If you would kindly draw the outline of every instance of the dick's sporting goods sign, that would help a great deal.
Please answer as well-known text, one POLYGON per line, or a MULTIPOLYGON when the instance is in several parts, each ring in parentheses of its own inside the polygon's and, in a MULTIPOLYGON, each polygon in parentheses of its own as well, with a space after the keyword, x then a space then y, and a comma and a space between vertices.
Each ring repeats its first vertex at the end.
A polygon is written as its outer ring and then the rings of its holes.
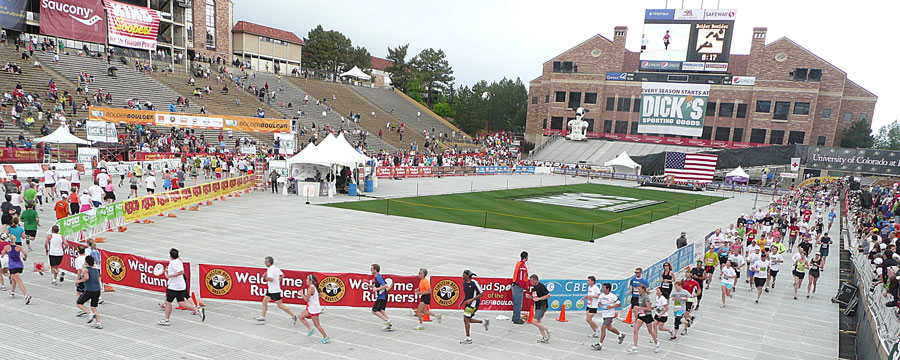
POLYGON ((646 82, 642 83, 641 109, 641 117, 637 132, 689 136, 701 136, 702 134, 706 109, 710 88, 709 84, 684 84, 646 82))

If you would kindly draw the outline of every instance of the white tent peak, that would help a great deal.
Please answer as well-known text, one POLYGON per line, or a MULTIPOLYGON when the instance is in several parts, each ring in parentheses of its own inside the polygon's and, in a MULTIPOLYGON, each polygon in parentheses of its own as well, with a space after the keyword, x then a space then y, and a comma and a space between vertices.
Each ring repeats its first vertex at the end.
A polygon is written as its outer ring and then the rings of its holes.
POLYGON ((604 163, 604 166, 622 166, 634 169, 641 166, 639 164, 632 160, 628 154, 624 150, 621 154, 614 159, 604 163))
POLYGON ((88 141, 79 138, 71 134, 68 128, 64 125, 60 125, 59 127, 50 134, 46 136, 34 139, 34 142, 39 143, 68 144, 76 144, 87 145, 90 143, 88 141))
POLYGON ((741 166, 739 166, 727 174, 726 173, 726 177, 736 177, 749 178, 749 175, 743 170, 741 166))
POLYGON ((366 80, 370 80, 371 78, 370 76, 366 74, 356 66, 353 67, 353 68, 344 73, 340 74, 340 77, 351 76, 349 77, 354 77, 358 79, 366 80))

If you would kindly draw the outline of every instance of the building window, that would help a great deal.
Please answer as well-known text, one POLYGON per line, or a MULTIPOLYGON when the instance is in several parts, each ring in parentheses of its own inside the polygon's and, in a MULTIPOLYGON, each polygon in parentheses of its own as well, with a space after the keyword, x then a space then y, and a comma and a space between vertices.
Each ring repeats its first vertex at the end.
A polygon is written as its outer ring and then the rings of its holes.
POLYGON ((561 117, 551 117, 551 129, 554 129, 559 130, 563 129, 563 118, 561 117))
POLYGON ((584 103, 587 104, 597 104, 597 93, 585 93, 584 99, 584 103))
POLYGON ((716 107, 717 103, 712 101, 711 101, 707 103, 706 113, 705 116, 713 116, 715 115, 716 107))
POLYGON ((638 113, 636 112, 640 112, 641 108, 641 103, 640 99, 636 99, 633 104, 633 112, 638 113))
POLYGON ((794 102, 794 107, 793 114, 798 115, 809 115, 810 105, 810 103, 806 102, 796 102, 795 104, 794 102))
POLYGON ((826 142, 826 136, 818 136, 816 145, 819 146, 825 146, 826 142))
POLYGON ((635 135, 639 134, 638 129, 639 122, 631 122, 631 129, 630 133, 634 135, 635 135))
POLYGON ((613 97, 607 97, 606 100, 605 110, 608 111, 614 111, 615 107, 615 98, 613 97))
POLYGON ((826 119, 830 118, 832 111, 831 109, 824 109, 822 114, 822 118, 825 119, 826 119))
POLYGON ((626 121, 616 121, 615 124, 615 133, 618 134, 627 134, 628 126, 628 122, 626 121))
POLYGON ((786 102, 776 101, 774 110, 774 114, 773 118, 779 120, 787 120, 790 108, 791 102, 786 102))
POLYGON ((550 101, 550 95, 546 95, 545 98, 545 103, 549 103, 550 101))
POLYGON ((556 91, 555 94, 555 102, 565 102, 566 94, 565 92, 561 91, 556 91))
POLYGON ((715 140, 718 141, 728 141, 729 139, 730 132, 730 128, 726 127, 716 127, 715 134, 715 140))
POLYGON ((710 126, 704 126, 702 130, 702 134, 700 138, 706 140, 711 140, 712 138, 712 127, 710 126))
POLYGON ((788 145, 795 144, 803 144, 805 140, 805 132, 801 131, 791 131, 789 132, 788 141, 788 145))
POLYGON ((188 7, 184 9, 185 26, 187 42, 187 47, 191 48, 194 47, 194 26, 193 7, 188 7))
POLYGON ((538 102, 538 98, 537 96, 533 96, 532 99, 531 103, 534 105, 536 105, 538 102))
POLYGON ((553 72, 569 73, 573 72, 577 72, 577 65, 570 61, 553 61, 553 72))
POLYGON ((548 119, 544 118, 546 119, 543 119, 542 123, 542 127, 543 129, 547 129, 548 119))
POLYGON ((756 107, 756 112, 759 113, 767 113, 771 112, 771 101, 765 100, 757 100, 756 107))
POLYGON ((554 61, 553 64, 552 71, 555 72, 561 72, 562 70, 562 65, 561 61, 554 61))
POLYGON ((581 106, 581 92, 571 92, 570 91, 569 96, 568 108, 573 109, 575 109, 581 106))
POLYGON ((719 116, 722 117, 730 118, 733 116, 734 108, 735 103, 721 103, 719 106, 719 116))
POLYGON ((755 129, 751 129, 750 140, 751 143, 765 143, 766 133, 766 129, 765 129, 753 128, 755 129))
POLYGON ((214 0, 206 0, 206 14, 205 18, 206 28, 206 47, 209 49, 216 49, 216 24, 215 17, 216 13, 215 4, 214 0))
POLYGON ((737 110, 736 117, 739 118, 746 118, 747 116, 747 109, 748 105, 746 104, 738 104, 737 106, 737 110))
POLYGON ((631 108, 631 98, 627 98, 623 97, 618 99, 617 111, 622 112, 628 112, 631 108))
POLYGON ((593 132, 594 130, 594 125, 595 121, 596 120, 592 119, 585 118, 582 120, 588 123, 587 132, 593 132))
POLYGON ((608 133, 612 133, 613 125, 613 121, 611 120, 604 120, 603 128, 603 132, 608 133))
POLYGON ((744 129, 742 128, 734 128, 732 136, 732 141, 738 142, 742 142, 743 140, 743 133, 744 129))
POLYGON ((851 112, 846 112, 844 115, 844 122, 852 122, 853 117, 853 113, 851 112))
POLYGON ((769 144, 778 145, 779 145, 783 144, 784 140, 784 131, 782 130, 772 130, 771 132, 769 144))
POLYGON ((867 121, 867 113, 860 113, 859 118, 859 120, 863 121, 867 121))

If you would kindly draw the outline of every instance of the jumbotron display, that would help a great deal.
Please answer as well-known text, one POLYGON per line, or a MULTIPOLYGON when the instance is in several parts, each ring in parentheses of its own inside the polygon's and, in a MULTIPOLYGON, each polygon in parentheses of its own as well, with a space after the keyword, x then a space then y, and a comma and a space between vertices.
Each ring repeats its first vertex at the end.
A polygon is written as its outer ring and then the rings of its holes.
POLYGON ((734 28, 735 11, 722 9, 646 9, 641 43, 640 70, 674 71, 727 72, 731 41, 734 28))

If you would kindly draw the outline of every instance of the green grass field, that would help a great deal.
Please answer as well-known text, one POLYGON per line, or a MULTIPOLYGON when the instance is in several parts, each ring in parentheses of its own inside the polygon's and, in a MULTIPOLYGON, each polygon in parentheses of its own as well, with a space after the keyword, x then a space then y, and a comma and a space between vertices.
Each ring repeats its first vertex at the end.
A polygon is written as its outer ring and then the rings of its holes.
POLYGON ((722 200, 718 197, 596 184, 573 185, 428 196, 395 199, 337 203, 325 205, 327 206, 423 219, 557 237, 588 241, 722 200), (565 194, 566 193, 586 193, 625 197, 641 200, 656 200, 662 203, 617 213, 596 209, 586 209, 569 206, 554 205, 515 200, 525 198, 565 194))

